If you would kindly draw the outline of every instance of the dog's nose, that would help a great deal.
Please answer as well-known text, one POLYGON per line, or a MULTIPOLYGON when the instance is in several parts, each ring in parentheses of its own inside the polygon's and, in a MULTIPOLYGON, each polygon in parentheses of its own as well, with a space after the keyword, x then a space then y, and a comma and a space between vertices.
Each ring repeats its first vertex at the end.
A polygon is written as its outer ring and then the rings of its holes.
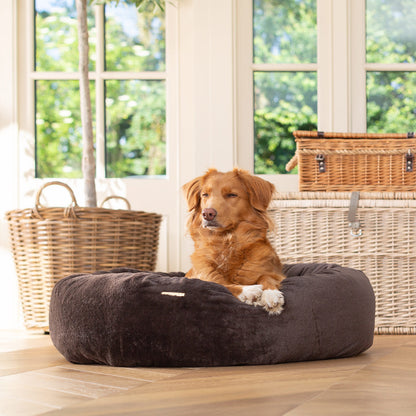
POLYGON ((211 221, 214 220, 217 215, 217 211, 213 208, 205 208, 204 210, 203 208, 202 214, 203 218, 207 221, 211 221))

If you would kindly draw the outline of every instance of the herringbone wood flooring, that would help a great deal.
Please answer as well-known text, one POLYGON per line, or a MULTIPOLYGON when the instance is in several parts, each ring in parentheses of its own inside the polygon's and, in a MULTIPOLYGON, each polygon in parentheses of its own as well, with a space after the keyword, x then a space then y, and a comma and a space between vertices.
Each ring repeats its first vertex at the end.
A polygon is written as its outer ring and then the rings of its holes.
POLYGON ((211 368, 119 368, 100 366, 83 366, 70 364, 56 351, 47 335, 36 335, 19 332, 1 331, 0 339, 0 415, 14 416, 51 415, 161 415, 165 416, 208 415, 260 415, 265 416, 292 415, 324 416, 349 415, 380 415, 397 416, 416 415, 416 336, 376 336, 374 346, 367 352, 357 357, 346 359, 262 366, 211 368))

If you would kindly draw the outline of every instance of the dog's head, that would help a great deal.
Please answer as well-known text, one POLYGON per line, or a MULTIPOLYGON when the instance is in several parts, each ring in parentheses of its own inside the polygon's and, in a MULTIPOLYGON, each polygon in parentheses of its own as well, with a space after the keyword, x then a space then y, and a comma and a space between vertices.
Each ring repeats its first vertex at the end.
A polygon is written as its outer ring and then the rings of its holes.
POLYGON ((200 227, 217 232, 229 231, 235 228, 242 222, 251 224, 257 228, 263 228, 267 229, 270 224, 267 214, 267 208, 275 191, 274 185, 243 170, 236 168, 232 171, 224 173, 213 169, 208 170, 206 174, 191 181, 183 186, 185 195, 191 215, 187 227, 200 227))

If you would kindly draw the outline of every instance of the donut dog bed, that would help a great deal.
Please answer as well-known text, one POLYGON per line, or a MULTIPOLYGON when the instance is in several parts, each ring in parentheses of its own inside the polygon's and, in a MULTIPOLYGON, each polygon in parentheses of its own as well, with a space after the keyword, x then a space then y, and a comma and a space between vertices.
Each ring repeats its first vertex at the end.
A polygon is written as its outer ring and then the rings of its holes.
POLYGON ((50 336, 56 348, 70 362, 84 364, 101 364, 113 366, 155 366, 159 367, 257 365, 337 358, 354 356, 368 349, 373 341, 375 310, 374 293, 367 277, 360 271, 331 264, 311 264, 286 265, 284 269, 286 277, 281 288, 285 298, 284 311, 279 315, 269 315, 263 308, 242 303, 224 287, 215 283, 186 278, 183 273, 167 273, 147 272, 130 269, 119 269, 89 274, 75 274, 62 279, 54 286, 50 303, 50 336))

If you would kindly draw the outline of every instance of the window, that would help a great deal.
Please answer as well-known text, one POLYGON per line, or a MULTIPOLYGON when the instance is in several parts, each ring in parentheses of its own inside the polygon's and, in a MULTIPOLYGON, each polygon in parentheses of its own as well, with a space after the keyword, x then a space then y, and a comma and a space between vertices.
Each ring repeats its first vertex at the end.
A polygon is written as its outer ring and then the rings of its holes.
POLYGON ((415 130, 416 100, 414 92, 416 88, 416 30, 413 23, 416 17, 413 0, 240 0, 237 18, 238 127, 240 143, 239 164, 259 174, 276 174, 285 173, 285 165, 293 155, 296 147, 292 134, 294 130, 318 130, 349 132, 395 132, 402 133, 415 130))
MULTIPOLYGON (((126 177, 146 175, 166 175, 166 81, 165 17, 163 12, 151 6, 142 9, 137 13, 135 6, 121 0, 117 6, 113 3, 106 6, 90 6, 89 13, 90 63, 91 96, 94 118, 95 143, 98 177, 126 177)), ((61 177, 74 178, 81 177, 81 127, 79 103, 77 27, 75 0, 35 0, 33 4, 35 16, 34 68, 33 75, 36 114, 35 121, 35 141, 36 177, 61 177)))
POLYGON ((388 1, 372 0, 366 0, 366 67, 367 103, 367 131, 372 132, 406 132, 415 130, 416 102, 415 94, 416 88, 416 29, 414 24, 416 17, 415 2, 407 0, 392 0, 388 1))
POLYGON ((295 151, 295 145, 291 134, 297 129, 317 129, 317 29, 316 0, 253 0, 253 71, 254 93, 254 147, 254 172, 259 174, 274 173, 284 173, 286 164, 295 151))

